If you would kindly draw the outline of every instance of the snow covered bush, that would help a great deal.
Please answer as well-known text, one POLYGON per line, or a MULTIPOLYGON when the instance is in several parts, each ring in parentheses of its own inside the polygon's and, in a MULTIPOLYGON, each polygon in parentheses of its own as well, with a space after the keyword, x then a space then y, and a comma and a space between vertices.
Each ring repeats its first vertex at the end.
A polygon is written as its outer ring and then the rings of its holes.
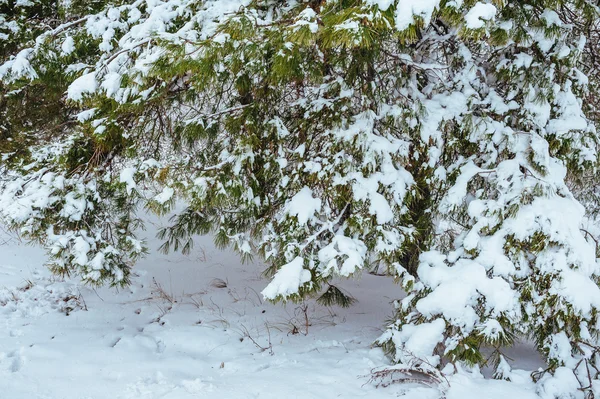
POLYGON ((308 295, 331 295, 330 279, 374 269, 385 270, 400 281, 409 296, 397 303, 395 320, 378 341, 398 363, 430 371, 451 361, 480 365, 493 360, 504 369, 503 349, 518 337, 531 336, 549 364, 539 386, 568 369, 586 395, 598 395, 598 349, 600 297, 596 218, 597 211, 596 50, 598 8, 586 0, 473 1, 469 0, 322 0, 299 1, 229 0, 134 0, 98 2, 87 8, 75 2, 55 3, 41 29, 27 29, 27 7, 43 6, 41 0, 0 7, 0 39, 8 44, 1 54, 0 83, 4 116, 0 126, 0 211, 7 224, 47 246, 56 272, 78 274, 91 283, 125 284, 133 260, 144 252, 144 244, 135 238, 136 212, 142 206, 159 213, 170 211, 177 199, 187 205, 160 234, 166 250, 191 250, 193 235, 212 232, 219 246, 232 246, 244 256, 259 255, 266 261, 271 281, 262 293, 270 300, 296 300, 308 295), (483 347, 494 347, 492 360, 483 356, 483 347))

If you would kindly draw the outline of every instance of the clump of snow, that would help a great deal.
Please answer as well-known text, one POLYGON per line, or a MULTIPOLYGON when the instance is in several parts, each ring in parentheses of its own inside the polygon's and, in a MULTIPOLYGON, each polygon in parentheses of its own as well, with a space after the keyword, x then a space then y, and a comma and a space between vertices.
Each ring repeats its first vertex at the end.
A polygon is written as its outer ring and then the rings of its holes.
POLYGON ((440 0, 398 0, 395 16, 396 28, 401 31, 407 29, 414 21, 414 16, 421 17, 424 21, 425 25, 429 24, 434 11, 439 7, 440 0))
POLYGON ((163 204, 169 201, 173 197, 174 193, 175 192, 173 188, 169 187, 164 187, 161 193, 160 193, 154 197, 154 200, 161 204, 163 204))
POLYGON ((542 14, 542 18, 545 19, 547 26, 550 26, 554 25, 559 27, 563 26, 562 20, 561 20, 559 15, 555 11, 548 9, 546 9, 542 14))
POLYGON ((34 50, 30 48, 21 51, 13 58, 0 66, 0 80, 8 76, 10 79, 16 79, 22 77, 26 77, 33 80, 38 77, 37 73, 30 63, 29 58, 34 54, 34 50))
POLYGON ((106 75, 102 81, 101 86, 105 91, 107 96, 111 97, 118 93, 120 86, 122 75, 118 73, 112 72, 106 75))
POLYGON ((320 211, 321 207, 321 199, 313 197, 313 191, 309 188, 305 186, 295 195, 289 201, 286 206, 286 213, 293 216, 296 216, 298 221, 301 225, 305 225, 313 217, 316 212, 320 211))
POLYGON ((307 26, 312 34, 318 32, 318 24, 316 20, 317 15, 315 11, 311 7, 307 7, 297 16, 297 20, 292 26, 296 28, 296 29, 307 26))
POLYGON ((79 101, 83 98, 84 94, 89 94, 94 93, 97 89, 98 85, 97 84, 96 77, 94 72, 90 72, 83 75, 78 78, 72 82, 69 86, 67 90, 67 98, 75 101, 79 101))
POLYGON ((129 168, 125 168, 120 172, 119 181, 119 182, 127 184, 126 185, 126 189, 128 194, 129 194, 137 187, 137 183, 135 182, 134 177, 137 171, 137 169, 132 167, 127 167, 129 168))
POLYGON ((572 370, 565 367, 560 367, 555 371, 554 375, 547 375, 539 382, 538 389, 538 394, 541 399, 572 398, 575 399, 583 398, 584 396, 583 392, 578 392, 580 384, 572 370))
POLYGON ((462 203, 466 197, 467 191, 467 186, 473 177, 482 172, 481 168, 477 167, 471 160, 460 168, 461 173, 452 187, 448 191, 442 202, 441 207, 442 211, 449 211, 454 207, 462 203))
POLYGON ((333 273, 343 276, 348 276, 352 274, 364 264, 367 253, 367 247, 361 240, 354 239, 338 234, 332 239, 330 244, 326 246, 319 251, 319 259, 322 265, 322 273, 326 275, 333 273))
POLYGON ((280 296, 285 298, 298 293, 301 286, 305 283, 311 280, 311 273, 304 268, 304 260, 300 257, 296 257, 295 259, 281 267, 266 288, 262 291, 262 295, 267 299, 274 299, 280 296))
POLYGON ((17 287, 0 287, 0 314, 8 318, 21 318, 24 320, 30 318, 39 317, 49 312, 56 311, 66 313, 82 308, 76 283, 68 282, 53 281, 37 273, 35 273, 31 279, 17 287))
POLYGON ((61 46, 62 54, 67 55, 71 54, 75 49, 74 39, 70 36, 67 36, 61 46))
POLYGON ((89 204, 87 203, 85 199, 78 197, 77 193, 73 192, 68 192, 64 198, 65 203, 63 208, 60 212, 61 216, 65 217, 74 221, 80 221, 85 211, 89 204))
POLYGON ((439 364, 440 358, 436 355, 432 355, 436 346, 442 341, 446 326, 444 321, 440 319, 436 319, 431 322, 425 322, 418 325, 410 324, 406 324, 399 329, 394 331, 388 330, 385 334, 378 339, 382 342, 391 339, 395 346, 400 349, 396 354, 396 361, 409 363, 416 358, 426 360, 430 365, 435 366, 439 364))
POLYGON ((485 25, 485 21, 492 20, 495 16, 497 12, 496 8, 493 4, 487 3, 477 2, 469 11, 465 16, 466 26, 471 29, 477 29, 481 28, 485 25))
POLYGON ((92 118, 96 112, 96 109, 95 108, 91 109, 85 110, 79 113, 75 116, 78 121, 83 123, 84 122, 92 118))
POLYGON ((431 288, 433 292, 417 302, 417 310, 428 317, 443 315, 445 319, 454 323, 465 331, 471 331, 476 328, 485 330, 490 326, 478 326, 479 318, 473 306, 480 296, 485 299, 486 314, 495 315, 507 315, 514 319, 520 314, 517 294, 504 279, 497 277, 489 278, 484 267, 477 263, 464 259, 449 267, 442 261, 427 262, 427 255, 422 258, 424 262, 419 266, 418 273, 422 282, 431 288))

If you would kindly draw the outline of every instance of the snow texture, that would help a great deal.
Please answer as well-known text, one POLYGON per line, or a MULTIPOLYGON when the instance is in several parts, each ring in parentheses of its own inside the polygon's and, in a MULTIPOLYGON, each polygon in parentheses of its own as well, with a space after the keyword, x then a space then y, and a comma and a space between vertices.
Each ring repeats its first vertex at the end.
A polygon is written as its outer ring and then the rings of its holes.
MULTIPOLYGON (((0 330, 0 385, 3 397, 14 399, 29 398, 60 399, 104 399, 110 397, 121 399, 180 399, 228 397, 237 399, 294 397, 312 399, 328 397, 434 399, 444 396, 450 399, 502 399, 509 397, 524 399, 553 398, 556 393, 567 392, 573 382, 570 369, 545 380, 538 396, 526 370, 512 368, 510 381, 484 379, 479 370, 459 369, 448 374, 449 387, 414 384, 400 384, 377 388, 368 379, 372 368, 387 363, 382 351, 370 346, 378 333, 371 328, 385 316, 389 298, 397 295, 398 287, 389 280, 367 275, 359 282, 346 281, 345 286, 360 300, 354 308, 326 310, 309 302, 309 332, 304 336, 303 319, 294 317, 296 305, 275 305, 263 302, 254 293, 265 281, 256 278, 251 264, 240 274, 241 263, 234 255, 216 250, 207 236, 201 242, 207 256, 203 262, 196 260, 201 252, 164 258, 156 251, 140 263, 133 285, 128 289, 116 291, 108 288, 93 289, 51 278, 41 265, 44 257, 41 250, 21 245, 9 236, 2 236, 3 259, 0 263, 0 316, 3 326, 0 330), (215 277, 227 281, 227 288, 217 288, 211 282, 215 277), (303 333, 292 333, 296 324, 303 333)), ((439 321, 421 327, 408 344, 410 349, 428 351, 440 332, 439 321)), ((519 346, 527 353, 525 363, 534 368, 541 364, 527 347, 519 346)))

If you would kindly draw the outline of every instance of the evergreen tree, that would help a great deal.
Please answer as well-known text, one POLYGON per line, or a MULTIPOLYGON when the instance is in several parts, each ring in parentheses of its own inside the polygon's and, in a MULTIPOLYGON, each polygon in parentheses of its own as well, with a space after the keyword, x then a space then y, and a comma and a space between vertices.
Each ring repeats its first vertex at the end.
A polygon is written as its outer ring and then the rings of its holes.
POLYGON ((493 346, 496 363, 506 369, 501 350, 520 336, 531 336, 549 364, 539 388, 557 376, 574 379, 589 396, 598 395, 598 350, 600 295, 596 219, 597 210, 596 51, 598 8, 587 0, 474 1, 470 0, 379 0, 279 1, 140 0, 96 2, 28 2, 30 7, 0 4, 1 60, 0 213, 10 226, 47 247, 54 272, 78 275, 91 284, 126 284, 133 260, 144 252, 144 244, 135 238, 140 207, 166 214, 179 199, 185 206, 160 233, 164 250, 191 250, 193 235, 213 232, 217 245, 236 248, 245 258, 257 253, 266 261, 271 281, 262 293, 270 300, 298 300, 308 295, 321 295, 321 303, 351 303, 351 299, 329 282, 335 277, 353 276, 364 270, 383 270, 400 281, 409 296, 397 303, 395 318, 379 341, 396 362, 430 372, 448 362, 486 363, 481 348, 493 346))

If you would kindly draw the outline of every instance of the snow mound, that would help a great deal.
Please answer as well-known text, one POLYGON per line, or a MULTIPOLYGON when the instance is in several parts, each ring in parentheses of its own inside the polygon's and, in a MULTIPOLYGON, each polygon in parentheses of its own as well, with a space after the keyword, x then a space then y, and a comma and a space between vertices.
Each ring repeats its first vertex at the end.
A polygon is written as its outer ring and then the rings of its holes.
POLYGON ((73 283, 58 281, 52 281, 50 278, 39 277, 26 281, 20 287, 0 288, 0 314, 13 318, 23 318, 38 317, 50 312, 60 312, 68 315, 75 310, 81 309, 86 306, 82 303, 80 294, 77 286, 73 283))

